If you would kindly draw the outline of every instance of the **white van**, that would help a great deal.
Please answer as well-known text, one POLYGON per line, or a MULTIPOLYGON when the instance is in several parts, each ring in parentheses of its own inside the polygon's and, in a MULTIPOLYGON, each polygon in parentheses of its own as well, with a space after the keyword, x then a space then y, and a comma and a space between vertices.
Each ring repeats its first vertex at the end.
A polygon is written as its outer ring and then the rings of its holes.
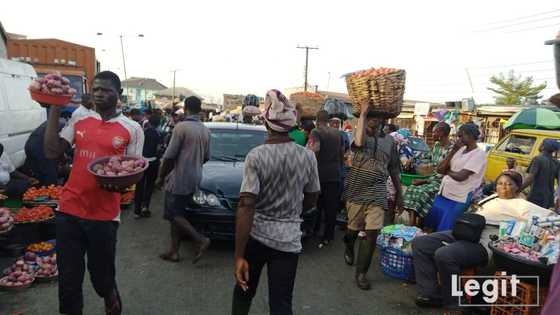
POLYGON ((24 164, 25 158, 24 146, 26 141, 33 130, 46 120, 46 110, 37 103, 31 99, 28 88, 32 80, 38 76, 31 65, 2 58, 0 58, 0 142, 3 144, 5 153, 9 154, 12 161, 17 168, 24 164))

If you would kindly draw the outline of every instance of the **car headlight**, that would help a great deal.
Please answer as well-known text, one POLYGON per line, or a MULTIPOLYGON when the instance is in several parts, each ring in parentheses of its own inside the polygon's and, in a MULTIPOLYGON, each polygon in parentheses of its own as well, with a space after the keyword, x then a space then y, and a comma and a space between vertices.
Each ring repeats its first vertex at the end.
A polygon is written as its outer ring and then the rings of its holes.
POLYGON ((218 207, 223 208, 223 206, 218 197, 214 194, 201 191, 197 191, 193 196, 193 201, 197 204, 201 206, 205 206, 218 207))

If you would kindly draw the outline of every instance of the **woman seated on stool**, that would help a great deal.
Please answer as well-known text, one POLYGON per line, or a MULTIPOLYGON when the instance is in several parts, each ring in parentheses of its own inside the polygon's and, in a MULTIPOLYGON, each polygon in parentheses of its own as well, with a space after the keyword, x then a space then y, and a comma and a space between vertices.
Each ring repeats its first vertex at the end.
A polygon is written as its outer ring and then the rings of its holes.
POLYGON ((529 215, 548 216, 554 213, 518 197, 520 188, 522 184, 522 176, 516 172, 504 172, 496 179, 496 189, 497 193, 483 200, 478 204, 476 213, 486 217, 486 227, 482 233, 480 243, 475 243, 467 241, 457 241, 453 236, 451 231, 438 232, 416 238, 412 241, 413 257, 418 293, 416 304, 421 307, 443 306, 453 309, 458 307, 458 297, 451 296, 452 275, 460 276, 462 268, 483 267, 487 265, 491 256, 491 252, 488 246, 490 235, 497 235, 500 222, 512 220, 527 220, 529 215), (441 280, 441 289, 438 285, 438 272, 441 280))

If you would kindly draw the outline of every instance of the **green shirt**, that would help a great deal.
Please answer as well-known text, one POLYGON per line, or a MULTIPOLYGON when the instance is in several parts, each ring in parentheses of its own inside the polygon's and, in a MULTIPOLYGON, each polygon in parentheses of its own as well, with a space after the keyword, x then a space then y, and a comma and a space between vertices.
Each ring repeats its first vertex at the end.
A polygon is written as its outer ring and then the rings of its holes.
POLYGON ((304 146, 306 145, 306 138, 304 132, 298 129, 293 129, 293 130, 289 132, 289 136, 295 143, 299 145, 304 146))

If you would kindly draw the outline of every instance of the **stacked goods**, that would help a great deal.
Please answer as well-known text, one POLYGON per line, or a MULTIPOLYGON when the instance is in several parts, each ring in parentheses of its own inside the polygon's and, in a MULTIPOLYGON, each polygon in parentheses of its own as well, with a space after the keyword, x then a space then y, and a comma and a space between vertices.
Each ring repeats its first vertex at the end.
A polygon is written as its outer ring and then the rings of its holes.
POLYGON ((133 201, 134 197, 134 192, 127 192, 122 194, 121 195, 121 204, 123 205, 127 205, 131 203, 133 201))
POLYGON ((62 191, 62 186, 49 185, 51 186, 45 187, 45 186, 38 188, 33 187, 29 189, 24 193, 23 198, 24 201, 33 201, 43 199, 58 200, 62 191))
POLYGON ((139 172, 143 171, 143 169, 146 164, 144 159, 126 159, 120 156, 113 156, 107 160, 93 165, 92 170, 98 175, 115 177, 116 176, 125 176, 133 174, 139 172))
POLYGON ((50 252, 54 250, 55 246, 53 243, 49 242, 42 242, 38 243, 35 243, 28 246, 27 249, 28 253, 39 254, 47 252, 50 252))
POLYGON ((51 73, 41 78, 39 78, 33 81, 29 87, 30 92, 33 99, 38 102, 53 105, 65 105, 69 103, 72 98, 77 92, 74 88, 71 87, 69 79, 61 76, 60 73, 51 73))
POLYGON ((99 158, 93 161, 88 165, 88 169, 95 177, 98 185, 105 186, 113 186, 123 188, 134 185, 142 179, 144 171, 148 168, 148 164, 145 159, 131 156, 108 156, 99 158))
POLYGON ((394 278, 410 282, 414 282, 415 278, 414 272, 414 268, 412 260, 412 240, 416 237, 424 234, 419 228, 411 226, 407 226, 400 224, 384 227, 377 239, 377 245, 380 249, 380 265, 384 274, 394 278))
POLYGON ((402 107, 405 85, 406 72, 403 69, 383 68, 373 68, 348 74, 346 77, 347 89, 353 103, 353 113, 357 118, 360 113, 362 104, 368 104, 371 113, 386 118, 393 118, 399 115, 402 107))
POLYGON ((51 279, 57 277, 58 275, 57 261, 56 254, 52 254, 52 255, 44 257, 38 257, 36 263, 37 261, 38 268, 35 273, 35 277, 38 279, 51 279))
POLYGON ((0 208, 0 235, 9 231, 13 228, 14 220, 13 216, 11 214, 10 210, 7 208, 0 208))
POLYGON ((499 236, 499 240, 493 244, 494 247, 507 254, 533 262, 540 262, 544 264, 551 265, 556 264, 560 253, 560 216, 552 216, 544 218, 540 218, 532 215, 532 219, 527 221, 517 221, 513 220, 500 223, 499 236))
POLYGON ((290 95, 289 99, 291 103, 295 106, 299 113, 301 119, 314 119, 317 113, 325 101, 324 97, 318 93, 308 92, 297 92, 290 95))
POLYGON ((33 283, 35 279, 33 275, 33 268, 20 259, 10 268, 5 271, 6 276, 0 279, 0 286, 6 288, 10 288, 14 289, 19 288, 24 288, 28 287, 33 283))
POLYGON ((15 224, 33 223, 45 221, 54 218, 54 212, 52 208, 44 205, 41 205, 36 207, 30 208, 21 208, 15 216, 15 224))

